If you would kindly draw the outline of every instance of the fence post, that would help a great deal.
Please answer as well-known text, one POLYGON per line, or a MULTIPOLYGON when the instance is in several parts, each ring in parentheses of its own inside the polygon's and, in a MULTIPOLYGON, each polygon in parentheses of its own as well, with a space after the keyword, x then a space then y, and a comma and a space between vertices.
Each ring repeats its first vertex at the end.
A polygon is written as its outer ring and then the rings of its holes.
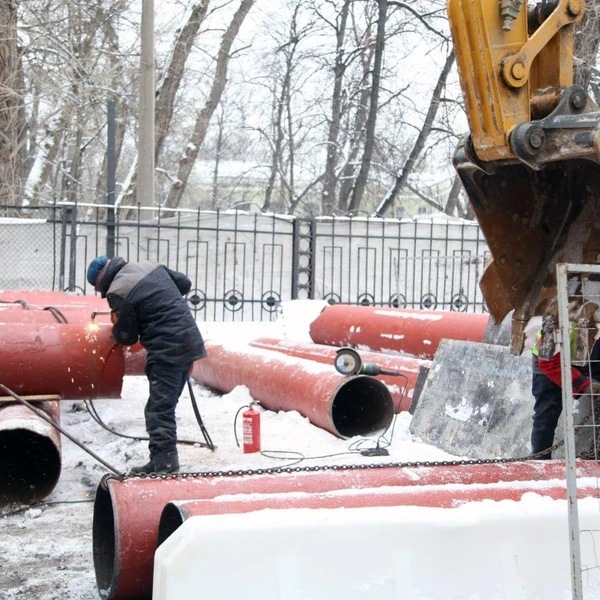
POLYGON ((314 281, 315 274, 314 269, 314 261, 315 239, 314 233, 315 227, 315 219, 303 219, 297 218, 294 220, 293 239, 293 256, 291 289, 292 295, 292 299, 314 299, 315 290, 314 281))
POLYGON ((67 244, 67 225, 73 208, 69 206, 63 206, 61 210, 62 214, 61 221, 60 253, 59 288, 60 291, 64 291, 66 288, 65 282, 66 268, 67 244))
POLYGON ((108 207, 107 212, 107 221, 106 226, 107 230, 106 251, 106 255, 111 258, 115 256, 115 207, 116 171, 115 140, 116 136, 115 111, 115 101, 112 100, 107 103, 107 185, 106 198, 108 207))

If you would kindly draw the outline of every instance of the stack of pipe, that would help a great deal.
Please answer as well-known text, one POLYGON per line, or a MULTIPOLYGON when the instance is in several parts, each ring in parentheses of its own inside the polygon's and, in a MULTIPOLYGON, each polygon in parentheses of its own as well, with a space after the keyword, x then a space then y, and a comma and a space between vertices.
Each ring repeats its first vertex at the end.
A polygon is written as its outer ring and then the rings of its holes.
MULTIPOLYGON (((157 547, 190 516, 248 512, 271 508, 338 508, 392 506, 454 507, 467 502, 486 500, 520 499, 527 491, 557 499, 566 498, 564 461, 531 461, 501 464, 462 464, 435 466, 360 468, 291 473, 233 474, 156 478, 117 478, 107 475, 98 486, 95 500, 93 523, 93 553, 97 585, 101 596, 109 600, 132 600, 151 597, 154 554, 157 547)), ((597 479, 600 474, 600 466, 594 461, 583 461, 577 465, 578 489, 581 496, 599 497, 597 479)))
POLYGON ((4 292, 0 294, 0 384, 25 399, 35 400, 35 405, 47 418, 38 415, 9 395, 0 398, 0 505, 37 502, 53 490, 60 476, 61 466, 60 434, 53 425, 60 425, 60 399, 120 398, 126 359, 122 348, 112 340, 110 320, 107 315, 98 314, 92 324, 92 313, 106 312, 109 308, 105 300, 70 295, 58 292, 4 292))

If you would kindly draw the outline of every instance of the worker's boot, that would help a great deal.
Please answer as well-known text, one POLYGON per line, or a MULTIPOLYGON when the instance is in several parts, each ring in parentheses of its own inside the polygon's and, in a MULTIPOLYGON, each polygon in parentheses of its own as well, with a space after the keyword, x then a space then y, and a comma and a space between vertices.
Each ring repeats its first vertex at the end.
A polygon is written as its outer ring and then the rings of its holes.
POLYGON ((136 474, 149 474, 155 472, 154 462, 151 458, 148 463, 142 466, 132 467, 129 473, 136 474))
POLYGON ((179 470, 179 463, 177 450, 171 451, 154 455, 146 465, 132 468, 130 472, 133 474, 166 474, 176 472, 179 470))
POLYGON ((158 474, 166 474, 176 472, 179 470, 179 463, 177 450, 173 450, 168 452, 157 454, 152 458, 154 465, 154 472, 158 474))

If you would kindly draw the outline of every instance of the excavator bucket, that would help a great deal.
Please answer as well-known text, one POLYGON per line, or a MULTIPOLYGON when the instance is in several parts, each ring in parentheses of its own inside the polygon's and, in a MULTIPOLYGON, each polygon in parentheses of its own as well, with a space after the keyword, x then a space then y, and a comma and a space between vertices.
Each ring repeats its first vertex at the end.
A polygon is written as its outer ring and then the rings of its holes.
POLYGON ((493 257, 479 284, 493 320, 499 323, 513 309, 511 353, 521 353, 524 328, 532 316, 542 314, 550 299, 556 295, 556 264, 560 262, 583 264, 597 263, 600 258, 600 222, 597 217, 600 200, 599 132, 600 111, 582 87, 573 85, 573 27, 584 15, 584 0, 548 0, 531 7, 522 0, 448 0, 448 11, 470 131, 456 150, 454 163, 493 257))
POLYGON ((532 316, 542 314, 547 304, 556 294, 556 264, 560 262, 580 264, 596 264, 600 255, 600 166, 592 161, 580 160, 557 161, 537 172, 520 163, 500 165, 493 173, 486 173, 472 163, 458 159, 455 164, 490 250, 493 259, 487 266, 479 284, 492 318, 498 323, 514 308, 511 346, 516 353, 520 352, 523 330, 532 316))

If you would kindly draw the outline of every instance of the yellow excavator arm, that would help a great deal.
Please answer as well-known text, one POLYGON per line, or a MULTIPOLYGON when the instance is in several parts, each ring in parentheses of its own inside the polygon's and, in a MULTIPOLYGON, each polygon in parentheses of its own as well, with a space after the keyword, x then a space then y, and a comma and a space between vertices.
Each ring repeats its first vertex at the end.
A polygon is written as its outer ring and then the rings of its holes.
POLYGON ((558 262, 587 264, 600 262, 600 223, 597 218, 600 199, 599 133, 600 111, 583 88, 573 85, 574 24, 584 18, 584 0, 548 0, 529 7, 525 0, 448 0, 447 8, 470 131, 457 148, 453 161, 490 249, 492 260, 486 268, 480 284, 490 315, 499 323, 513 309, 511 352, 520 354, 523 344, 523 332, 530 318, 542 314, 548 303, 556 294, 555 270, 558 262))

